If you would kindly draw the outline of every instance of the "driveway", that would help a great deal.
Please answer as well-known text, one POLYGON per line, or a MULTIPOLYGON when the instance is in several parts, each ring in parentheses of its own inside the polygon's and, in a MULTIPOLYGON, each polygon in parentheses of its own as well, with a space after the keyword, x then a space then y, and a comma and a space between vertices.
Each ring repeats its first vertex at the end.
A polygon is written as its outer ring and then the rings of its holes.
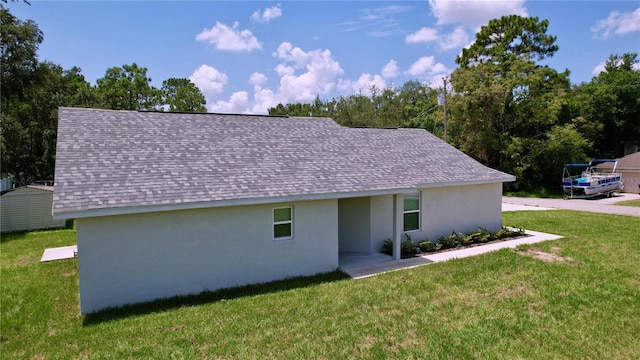
POLYGON ((566 200, 562 199, 536 198, 527 198, 503 196, 502 201, 505 204, 537 207, 572 210, 611 214, 624 215, 640 217, 640 207, 613 205, 618 202, 629 200, 640 200, 639 194, 621 193, 615 195, 610 198, 576 199, 570 199, 566 200))

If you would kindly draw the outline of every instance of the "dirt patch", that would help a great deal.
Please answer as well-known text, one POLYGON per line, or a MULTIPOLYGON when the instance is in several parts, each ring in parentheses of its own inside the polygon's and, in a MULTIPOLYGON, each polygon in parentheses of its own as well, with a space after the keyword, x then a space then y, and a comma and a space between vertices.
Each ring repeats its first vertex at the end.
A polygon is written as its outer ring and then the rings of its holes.
POLYGON ((39 258, 30 256, 23 256, 19 258, 18 258, 15 264, 15 265, 22 266, 28 265, 33 263, 37 263, 39 260, 39 258))
POLYGON ((500 287, 495 290, 495 296, 501 300, 507 298, 511 299, 521 297, 528 296, 532 294, 531 290, 527 287, 523 285, 519 285, 512 287, 500 287))
POLYGON ((516 254, 517 253, 524 256, 529 256, 545 262, 570 262, 573 260, 570 258, 566 258, 556 254, 561 248, 553 247, 551 250, 555 253, 550 253, 542 251, 538 248, 531 248, 525 251, 520 250, 516 250, 516 254))

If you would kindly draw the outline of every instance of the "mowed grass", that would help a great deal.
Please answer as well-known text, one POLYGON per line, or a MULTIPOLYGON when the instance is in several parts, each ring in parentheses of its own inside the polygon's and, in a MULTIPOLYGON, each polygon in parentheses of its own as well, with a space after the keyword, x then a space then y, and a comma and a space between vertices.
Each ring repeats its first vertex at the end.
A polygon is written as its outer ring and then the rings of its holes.
POLYGON ((2 281, 0 298, 2 309, 0 341, 2 359, 60 359, 78 358, 101 359, 143 358, 264 359, 362 359, 408 358, 487 359, 542 358, 565 359, 640 359, 640 218, 566 211, 505 212, 503 224, 562 235, 563 239, 395 272, 360 280, 347 279, 338 272, 313 278, 299 279, 199 296, 168 300, 86 316, 79 314, 76 260, 64 260, 47 263, 37 262, 46 247, 71 245, 75 242, 73 230, 66 230, 3 236, 1 250, 2 281), (563 261, 545 262, 526 254, 531 249, 555 255, 563 261))
POLYGON ((640 207, 640 197, 639 199, 633 200, 628 200, 615 203, 615 205, 629 206, 633 206, 640 207))

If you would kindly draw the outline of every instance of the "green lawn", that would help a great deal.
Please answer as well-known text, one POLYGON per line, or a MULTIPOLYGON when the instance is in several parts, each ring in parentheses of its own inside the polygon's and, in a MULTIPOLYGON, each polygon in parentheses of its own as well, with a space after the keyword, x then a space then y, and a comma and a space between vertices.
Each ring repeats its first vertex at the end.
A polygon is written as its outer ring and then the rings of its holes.
POLYGON ((640 196, 639 199, 623 201, 615 203, 615 205, 629 206, 633 206, 640 207, 640 196))
POLYGON ((1 289, 0 359, 119 359, 124 358, 293 359, 480 358, 487 359, 542 358, 565 359, 589 358, 626 359, 640 358, 640 218, 555 210, 504 213, 505 225, 565 235, 564 239, 537 244, 514 251, 507 249, 484 255, 395 272, 360 280, 350 280, 337 273, 131 307, 87 317, 79 314, 76 260, 41 263, 37 261, 46 247, 73 245, 75 232, 67 230, 3 236, 0 250, 1 272, 1 289), (531 248, 556 255, 564 261, 546 262, 527 255, 524 251, 531 248))

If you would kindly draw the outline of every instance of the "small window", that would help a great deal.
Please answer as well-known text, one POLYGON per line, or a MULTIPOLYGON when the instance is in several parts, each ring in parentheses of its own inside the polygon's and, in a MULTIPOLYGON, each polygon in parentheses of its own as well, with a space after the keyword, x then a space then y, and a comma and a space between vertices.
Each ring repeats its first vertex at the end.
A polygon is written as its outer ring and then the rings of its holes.
POLYGON ((273 208, 273 233, 274 239, 288 239, 293 237, 292 207, 291 206, 287 207, 273 208))
POLYGON ((404 209, 403 213, 404 217, 404 231, 415 231, 420 229, 420 194, 418 191, 417 193, 407 194, 404 195, 404 209))

